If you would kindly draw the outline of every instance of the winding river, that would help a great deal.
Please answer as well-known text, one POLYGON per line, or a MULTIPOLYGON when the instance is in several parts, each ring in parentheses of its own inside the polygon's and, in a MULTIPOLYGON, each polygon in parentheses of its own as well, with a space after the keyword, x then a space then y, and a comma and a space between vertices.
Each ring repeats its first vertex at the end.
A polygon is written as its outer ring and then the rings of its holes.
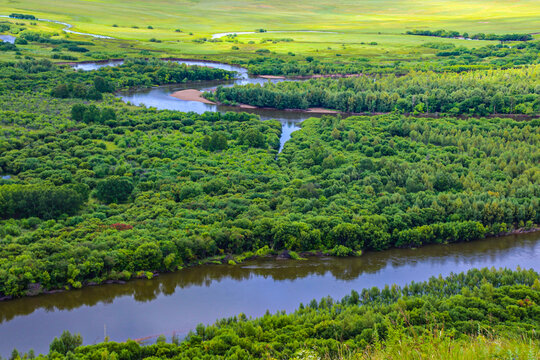
MULTIPOLYGON (((0 302, 0 356, 8 357, 14 347, 23 352, 32 348, 39 353, 47 352, 49 343, 64 330, 82 334, 85 345, 100 342, 106 335, 115 342, 129 339, 146 339, 150 343, 159 334, 184 336, 199 323, 209 324, 220 318, 237 315, 241 312, 253 317, 264 315, 267 310, 274 312, 281 310, 292 311, 300 304, 329 295, 339 299, 354 289, 359 291, 363 288, 395 283, 401 285, 413 281, 424 281, 430 277, 484 267, 532 268, 540 272, 540 232, 486 239, 468 243, 426 246, 418 249, 392 249, 387 251, 368 253, 356 258, 335 258, 315 257, 304 261, 265 259, 252 260, 239 265, 207 265, 162 275, 152 280, 136 280, 121 284, 103 285, 60 293, 0 302)), ((208 82, 174 85, 126 91, 118 94, 124 101, 164 109, 201 112, 208 111, 245 111, 241 109, 180 100, 169 96, 172 92, 186 88, 209 89, 215 86, 263 82, 268 80, 249 76, 245 69, 231 65, 194 61, 181 61, 188 64, 218 67, 239 72, 238 78, 227 82, 208 82)), ((249 109, 264 119, 277 118, 284 126, 282 146, 302 120, 313 115, 302 113, 256 109, 249 109)), ((107 63, 79 64, 74 67, 80 70, 93 70, 101 67, 118 65, 122 61, 112 61, 107 63)))
MULTIPOLYGON (((179 90, 192 89, 204 91, 213 89, 220 85, 225 86, 252 84, 261 84, 269 81, 276 82, 283 81, 283 79, 268 79, 249 75, 247 69, 238 66, 214 62, 191 60, 174 60, 176 62, 188 65, 196 65, 222 69, 230 71, 234 71, 238 74, 236 79, 225 81, 210 81, 168 85, 149 88, 137 88, 117 93, 124 101, 136 105, 142 105, 159 109, 176 110, 186 112, 195 112, 200 114, 207 111, 224 113, 228 111, 242 111, 257 114, 263 120, 275 119, 281 122, 282 128, 279 152, 283 149, 284 144, 290 139, 292 133, 300 128, 299 124, 306 119, 321 114, 290 111, 285 111, 265 109, 244 109, 239 107, 207 104, 196 101, 181 100, 169 95, 179 90)), ((113 60, 108 62, 75 64, 73 67, 78 70, 88 71, 110 66, 116 66, 122 64, 123 60, 113 60)))
POLYGON ((181 271, 162 275, 152 280, 135 280, 122 285, 114 284, 91 287, 60 293, 0 302, 0 356, 8 357, 13 347, 26 352, 32 347, 36 352, 46 352, 53 337, 58 336, 65 330, 82 334, 85 345, 102 341, 105 334, 115 341, 147 338, 150 343, 157 335, 164 334, 169 337, 174 333, 183 336, 199 323, 209 324, 220 318, 237 315, 242 312, 251 317, 262 316, 268 309, 271 313, 282 310, 293 311, 300 304, 329 295, 338 299, 355 290, 388 284, 402 285, 414 281, 424 281, 430 277, 485 267, 532 268, 540 272, 540 233, 530 233, 449 245, 431 245, 416 249, 394 249, 381 252, 367 253, 357 258, 311 258, 304 261, 264 259, 249 261, 239 265, 211 265, 185 269, 181 271))

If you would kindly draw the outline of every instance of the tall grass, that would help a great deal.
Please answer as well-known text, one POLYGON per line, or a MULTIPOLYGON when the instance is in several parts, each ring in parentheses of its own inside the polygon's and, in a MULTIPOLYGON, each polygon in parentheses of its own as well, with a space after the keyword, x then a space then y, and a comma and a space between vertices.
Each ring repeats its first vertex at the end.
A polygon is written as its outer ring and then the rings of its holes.
POLYGON ((523 338, 486 337, 482 336, 474 337, 464 340, 455 340, 450 337, 438 334, 432 334, 415 338, 407 337, 399 340, 391 339, 384 347, 369 349, 362 353, 350 354, 342 359, 365 359, 380 360, 384 359, 409 360, 425 359, 450 360, 479 360, 483 359, 534 360, 540 359, 540 346, 537 341, 523 338))
POLYGON ((297 353, 295 360, 434 360, 486 360, 490 359, 505 360, 540 360, 540 342, 523 336, 519 337, 508 337, 491 335, 487 336, 481 335, 458 339, 454 338, 442 330, 437 330, 419 335, 407 333, 402 330, 394 330, 385 341, 379 342, 363 350, 353 349, 344 344, 338 350, 337 354, 327 354, 322 357, 317 356, 315 352, 307 350, 297 353))

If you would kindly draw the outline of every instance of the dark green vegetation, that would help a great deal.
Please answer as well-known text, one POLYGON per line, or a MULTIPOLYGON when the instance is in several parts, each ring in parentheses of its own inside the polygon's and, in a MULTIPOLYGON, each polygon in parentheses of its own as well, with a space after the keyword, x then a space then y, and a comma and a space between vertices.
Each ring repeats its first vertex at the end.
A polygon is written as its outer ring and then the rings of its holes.
MULTIPOLYGON (((44 359, 68 358, 75 359, 115 358, 122 359, 287 359, 304 359, 322 356, 326 358, 343 358, 343 353, 358 354, 354 358, 363 358, 362 354, 370 349, 383 349, 393 343, 412 340, 435 334, 457 346, 477 338, 496 336, 530 342, 525 354, 514 352, 500 352, 496 359, 534 359, 538 353, 537 343, 540 339, 536 328, 540 320, 540 283, 538 274, 531 270, 493 270, 483 269, 431 279, 422 283, 414 283, 401 287, 394 285, 380 288, 365 289, 360 292, 353 291, 338 302, 329 297, 300 306, 295 312, 288 314, 281 312, 266 315, 257 319, 249 319, 243 314, 218 321, 214 325, 206 326, 200 325, 181 342, 174 338, 172 343, 166 343, 165 337, 160 337, 155 345, 142 346, 133 341, 123 343, 107 342, 96 345, 82 346, 80 337, 66 332, 52 342, 49 355, 38 357, 44 359)), ((416 351, 416 355, 433 355, 434 348, 431 340, 427 345, 416 351)), ((15 351, 13 359, 19 359, 15 351)))
POLYGON ((21 19, 31 20, 35 20, 37 19, 34 15, 26 14, 17 13, 13 13, 9 15, 10 18, 21 19))
MULTIPOLYGON (((1 199, 0 294, 21 297, 29 291, 79 286, 108 279, 127 279, 154 271, 170 271, 209 259, 219 262, 231 260, 225 255, 244 253, 243 257, 287 249, 292 251, 323 250, 336 255, 347 255, 360 250, 471 240, 539 224, 539 121, 521 122, 508 119, 416 119, 399 115, 341 118, 329 117, 307 120, 276 160, 280 130, 276 121, 260 122, 255 115, 207 113, 202 115, 128 107, 106 92, 130 85, 165 83, 177 72, 190 79, 202 75, 202 68, 158 63, 129 63, 125 66, 84 73, 56 67, 45 61, 9 64, 1 67, 1 149, 0 164, 2 176, 1 199), (85 102, 73 97, 52 98, 53 89, 70 85, 97 91, 104 100, 85 102), (34 195, 36 188, 51 193, 50 200, 34 195), (58 194, 72 197, 70 202, 53 201, 58 194)), ((226 72, 204 69, 212 76, 230 76, 226 72)))
POLYGON ((60 77, 52 76, 49 82, 58 84, 51 91, 52 96, 59 98, 77 98, 91 100, 102 100, 102 93, 109 93, 121 88, 138 86, 149 87, 147 86, 207 80, 229 79, 234 77, 234 72, 213 68, 197 66, 189 66, 172 62, 167 62, 155 59, 148 60, 142 59, 128 59, 121 66, 101 69, 98 74, 81 71, 77 72, 62 72, 60 77))
POLYGON ((520 42, 512 46, 502 44, 482 46, 475 48, 458 47, 450 43, 436 44, 429 47, 429 43, 421 46, 438 50, 433 57, 422 60, 404 62, 400 61, 381 63, 375 63, 366 58, 359 57, 344 61, 334 60, 330 61, 317 59, 311 56, 300 59, 296 58, 284 59, 273 56, 261 56, 245 61, 236 61, 248 69, 251 74, 264 75, 307 76, 321 74, 394 74, 401 75, 406 74, 413 70, 427 70, 439 73, 446 72, 460 72, 470 70, 513 68, 523 65, 538 64, 540 45, 540 41, 532 41, 528 42, 520 42))
POLYGON ((532 34, 489 34, 479 33, 472 35, 465 33, 461 34, 460 32, 456 31, 438 30, 434 31, 426 30, 413 30, 405 32, 408 35, 412 35, 429 36, 447 38, 462 38, 478 40, 497 40, 502 42, 507 41, 529 41, 533 39, 532 34))
POLYGON ((395 111, 409 113, 445 113, 454 115, 469 114, 484 116, 490 114, 540 114, 540 79, 538 75, 540 67, 536 65, 520 69, 480 71, 463 73, 412 72, 404 76, 387 75, 374 77, 366 76, 332 79, 313 79, 304 82, 292 81, 276 83, 238 85, 231 88, 218 87, 215 94, 209 93, 205 95, 225 103, 240 103, 282 109, 305 109, 315 107, 327 108, 352 113, 378 113, 395 111))

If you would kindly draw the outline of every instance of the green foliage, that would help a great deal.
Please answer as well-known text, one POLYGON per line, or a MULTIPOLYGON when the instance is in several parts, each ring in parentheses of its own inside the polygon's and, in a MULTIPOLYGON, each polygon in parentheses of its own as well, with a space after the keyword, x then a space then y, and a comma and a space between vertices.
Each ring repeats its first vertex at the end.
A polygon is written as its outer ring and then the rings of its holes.
POLYGON ((75 82, 94 88, 98 76, 117 86, 130 78, 116 77, 140 68, 132 83, 149 80, 143 68, 158 70, 166 64, 149 61, 84 73, 56 67, 47 62, 27 61, 0 65, 0 174, 9 199, 25 199, 17 210, 4 201, 0 235, 0 285, 1 296, 25 296, 30 284, 40 283, 43 290, 81 286, 110 279, 129 279, 139 272, 170 271, 217 256, 223 263, 236 254, 277 254, 285 250, 299 252, 315 250, 345 254, 367 249, 382 250, 392 246, 413 247, 431 243, 469 241, 522 227, 533 228, 539 221, 538 120, 523 122, 506 119, 415 118, 398 115, 341 118, 328 116, 305 120, 276 159, 281 129, 278 121, 262 121, 247 113, 184 113, 127 106, 105 92, 102 101, 51 98, 50 92, 57 84, 75 82), (45 194, 65 194, 72 200, 43 201, 39 207, 25 205, 45 194), (88 192, 97 198, 86 202, 88 192))
POLYGON ((72 334, 68 331, 64 331, 60 337, 61 338, 55 338, 50 345, 50 354, 54 356, 54 353, 59 353, 57 354, 65 355, 69 352, 73 352, 76 348, 82 345, 82 338, 80 334, 72 334))
POLYGON ((219 131, 217 132, 213 132, 211 136, 207 135, 203 137, 201 145, 203 149, 210 151, 221 151, 227 149, 228 145, 227 139, 227 135, 224 133, 219 131))
POLYGON ((341 245, 336 245, 334 248, 329 251, 329 254, 333 256, 341 257, 345 257, 350 256, 355 254, 354 250, 345 246, 341 245))
MULTIPOLYGON (((255 319, 248 319, 244 314, 217 321, 214 325, 205 326, 201 324, 181 342, 166 343, 162 336, 154 345, 142 346, 133 341, 122 343, 108 342, 92 345, 76 347, 69 356, 74 359, 96 359, 104 355, 123 358, 228 359, 295 358, 309 354, 313 358, 342 358, 345 353, 359 354, 365 353, 383 359, 378 353, 394 354, 398 350, 405 356, 412 356, 411 351, 399 344, 415 345, 412 353, 416 355, 436 349, 451 349, 443 344, 449 341, 466 347, 484 339, 503 336, 513 339, 527 339, 532 344, 538 344, 539 336, 536 330, 540 311, 540 291, 532 286, 538 279, 538 274, 531 270, 473 270, 465 273, 452 274, 446 278, 434 277, 423 283, 411 283, 402 287, 394 285, 381 288, 362 289, 361 294, 355 291, 338 301, 329 297, 311 301, 309 305, 302 305, 293 313, 278 312, 255 319)), ((519 351, 525 355, 539 352, 538 346, 529 346, 527 351, 519 351)), ((488 344, 484 344, 473 352, 479 354, 488 344)), ((502 351, 490 350, 500 356, 502 351)), ((504 359, 516 358, 516 353, 504 359)))
POLYGON ((4 219, 38 217, 45 219, 50 219, 55 218, 63 214, 74 215, 88 199, 88 187, 83 184, 56 186, 36 184, 37 185, 22 185, 14 184, 12 185, 0 185, 0 217, 4 219))
POLYGON ((96 198, 108 204, 111 203, 121 203, 127 201, 132 192, 134 188, 132 182, 128 178, 117 176, 111 176, 106 179, 101 181, 97 183, 96 190, 96 198))
POLYGON ((20 19, 35 20, 37 19, 34 15, 28 14, 14 13, 12 13, 8 16, 11 18, 20 19))
POLYGON ((470 36, 466 33, 461 34, 457 31, 438 30, 434 31, 426 30, 413 30, 411 31, 407 31, 406 34, 411 35, 430 36, 446 38, 468 38, 476 40, 498 40, 502 42, 505 41, 529 41, 533 39, 532 34, 490 34, 478 33, 470 36))
POLYGON ((105 123, 111 120, 116 120, 116 113, 114 109, 110 108, 105 108, 99 109, 95 104, 88 105, 77 103, 72 106, 71 112, 71 116, 73 120, 78 121, 82 121, 86 123, 105 123))
POLYGON ((425 113, 442 113, 486 115, 492 113, 517 113, 531 115, 540 113, 540 79, 538 75, 538 65, 521 69, 486 71, 478 71, 458 74, 452 73, 440 74, 432 72, 411 72, 404 76, 389 75, 372 77, 364 76, 357 77, 312 79, 304 82, 288 81, 277 83, 238 85, 231 87, 218 87, 214 96, 218 101, 248 104, 260 107, 270 107, 280 109, 328 108, 351 113, 375 113, 396 111, 416 114, 425 113), (508 86, 509 81, 513 86, 508 86))

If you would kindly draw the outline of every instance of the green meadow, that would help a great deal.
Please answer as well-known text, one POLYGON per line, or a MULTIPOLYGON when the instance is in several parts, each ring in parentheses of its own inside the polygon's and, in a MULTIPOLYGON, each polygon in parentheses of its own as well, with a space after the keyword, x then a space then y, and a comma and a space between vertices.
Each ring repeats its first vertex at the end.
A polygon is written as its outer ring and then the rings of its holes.
MULTIPOLYGON (((436 51, 420 46, 427 42, 437 41, 470 48, 497 43, 492 41, 474 41, 403 35, 407 30, 420 29, 433 30, 442 29, 473 33, 534 33, 540 31, 536 25, 540 23, 540 5, 538 1, 526 0, 512 2, 500 1, 399 1, 393 0, 373 1, 337 1, 330 4, 326 1, 274 1, 270 3, 255 0, 245 1, 232 0, 186 1, 159 0, 155 1, 118 1, 58 0, 53 4, 37 0, 15 1, 1 0, 0 14, 23 13, 73 24, 76 31, 111 36, 117 40, 93 40, 96 45, 92 50, 93 58, 100 57, 149 55, 158 56, 185 56, 201 58, 218 58, 228 61, 252 58, 257 50, 269 50, 277 57, 288 58, 296 55, 311 56, 325 60, 331 59, 343 61, 356 58, 365 58, 376 61, 413 60, 429 59, 436 51), (224 37, 218 42, 201 41, 216 33, 254 31, 258 29, 281 32, 273 32, 239 35, 233 39, 224 37), (307 30, 332 33, 298 32, 307 30)), ((62 34, 62 25, 39 22, 32 25, 25 21, 28 29, 62 34)), ((27 56, 46 57, 48 52, 45 46, 28 48, 27 56)), ((89 37, 70 34, 71 39, 89 39, 89 37)), ((89 60, 84 55, 79 60, 89 60)))

